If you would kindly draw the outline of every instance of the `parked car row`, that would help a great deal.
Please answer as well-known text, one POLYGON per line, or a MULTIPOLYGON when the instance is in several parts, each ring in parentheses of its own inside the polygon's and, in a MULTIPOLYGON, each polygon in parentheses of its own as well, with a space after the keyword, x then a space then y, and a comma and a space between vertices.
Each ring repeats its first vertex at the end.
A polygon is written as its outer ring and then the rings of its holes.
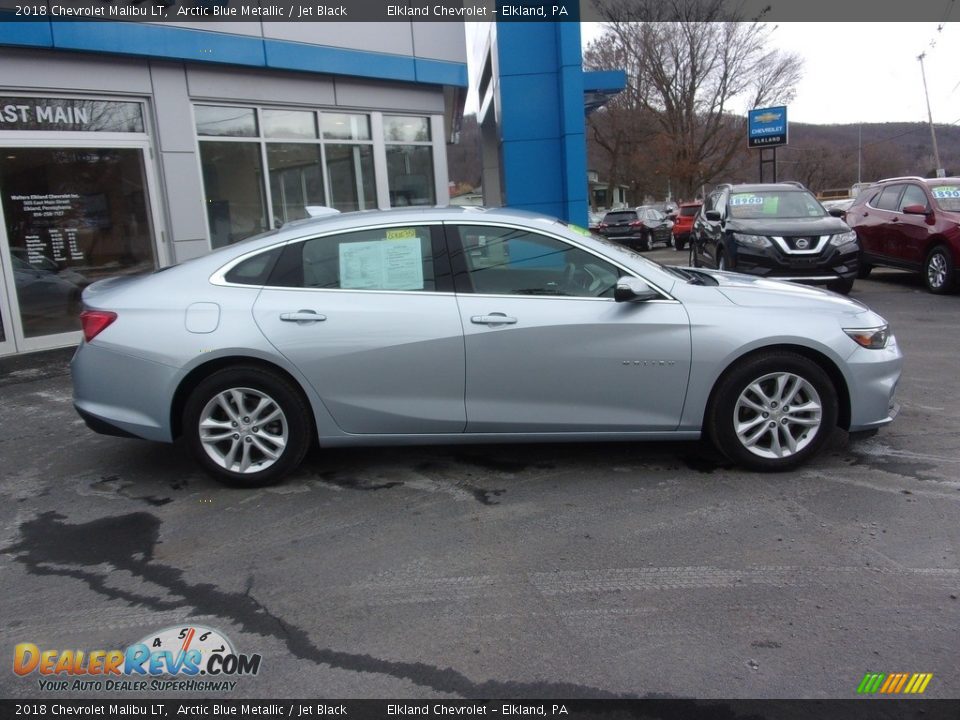
POLYGON ((705 267, 820 285, 844 294, 851 291, 855 279, 867 277, 873 267, 882 266, 919 272, 930 293, 946 293, 956 290, 960 259, 960 178, 939 178, 899 177, 879 181, 863 190, 856 199, 820 202, 799 183, 720 185, 701 203, 683 203, 673 230, 675 248, 680 249, 689 242, 689 264, 694 267, 705 267))

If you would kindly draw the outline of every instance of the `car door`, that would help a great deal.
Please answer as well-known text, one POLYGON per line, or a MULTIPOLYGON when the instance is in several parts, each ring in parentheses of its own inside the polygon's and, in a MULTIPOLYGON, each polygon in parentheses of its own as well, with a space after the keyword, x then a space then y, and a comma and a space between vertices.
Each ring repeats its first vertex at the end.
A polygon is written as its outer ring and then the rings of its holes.
POLYGON ((463 333, 440 224, 380 227, 327 235, 288 243, 254 306, 254 319, 270 342, 305 375, 340 428, 346 432, 361 434, 458 433, 465 428, 463 333))
POLYGON ((722 234, 721 221, 707 219, 707 213, 713 211, 723 213, 722 193, 718 191, 711 194, 702 206, 695 222, 695 228, 697 252, 700 262, 710 267, 716 267, 717 248, 722 234))
POLYGON ((899 199, 898 211, 893 217, 888 237, 888 253, 899 261, 907 265, 919 267, 925 259, 926 248, 931 230, 928 215, 907 214, 902 210, 909 205, 920 205, 930 211, 930 204, 923 188, 916 184, 908 183, 899 199))
POLYGON ((870 211, 873 219, 874 236, 873 247, 869 252, 892 262, 898 262, 896 250, 897 243, 891 238, 898 232, 899 218, 899 201, 904 188, 904 184, 892 184, 885 187, 879 195, 873 202, 873 207, 870 211))
POLYGON ((690 328, 683 305, 669 298, 642 303, 617 303, 612 299, 616 281, 628 272, 564 237, 510 226, 462 223, 446 226, 465 338, 467 433, 499 433, 665 431, 677 428, 684 400, 690 366, 690 328))

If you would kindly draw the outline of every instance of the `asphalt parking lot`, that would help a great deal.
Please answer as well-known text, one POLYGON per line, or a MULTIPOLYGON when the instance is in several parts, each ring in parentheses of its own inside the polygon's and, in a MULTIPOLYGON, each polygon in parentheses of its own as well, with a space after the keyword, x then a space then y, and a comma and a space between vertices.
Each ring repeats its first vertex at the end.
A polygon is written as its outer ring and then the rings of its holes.
MULTIPOLYGON (((314 452, 297 474, 278 487, 259 491, 227 490, 201 473, 184 448, 94 435, 73 413, 65 352, 0 364, 0 653, 8 657, 0 677, 0 697, 84 697, 83 692, 41 692, 36 674, 20 678, 8 670, 14 644, 29 642, 43 648, 119 649, 170 626, 196 625, 220 629, 241 652, 262 654, 261 669, 218 697, 716 697, 851 698, 866 672, 933 672, 926 697, 960 697, 957 649, 960 638, 960 412, 958 296, 933 297, 909 274, 879 270, 851 293, 888 318, 906 356, 898 420, 871 439, 852 444, 839 432, 823 455, 800 470, 768 477, 702 459, 691 444, 613 444, 367 449, 314 452)), ((659 249, 650 256, 679 264, 687 255, 659 249)), ((99 693, 103 697, 159 696, 164 693, 99 693)))

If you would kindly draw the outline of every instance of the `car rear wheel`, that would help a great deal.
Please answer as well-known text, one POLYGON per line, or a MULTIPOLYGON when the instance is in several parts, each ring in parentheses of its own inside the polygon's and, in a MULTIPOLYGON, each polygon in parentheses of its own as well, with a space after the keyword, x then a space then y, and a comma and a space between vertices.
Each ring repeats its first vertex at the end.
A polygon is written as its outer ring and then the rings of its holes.
POLYGON ((816 453, 828 439, 837 422, 838 406, 836 390, 824 370, 808 358, 788 352, 771 352, 748 359, 721 380, 707 418, 707 432, 717 449, 739 465, 757 471, 784 471, 795 467, 816 453))
POLYGON ((652 240, 652 236, 649 232, 642 235, 639 244, 639 249, 642 251, 649 251, 651 248, 652 240))
POLYGON ((949 249, 943 246, 937 246, 932 249, 926 259, 924 266, 924 280, 927 288, 931 293, 940 294, 951 292, 954 288, 955 277, 952 254, 949 249))
POLYGON ((682 239, 672 235, 672 244, 675 250, 679 252, 683 251, 685 246, 685 241, 682 239))
POLYGON ((309 447, 311 426, 308 408, 300 393, 288 381, 271 371, 255 367, 236 367, 218 371, 201 382, 190 395, 185 407, 183 425, 189 445, 206 471, 225 484, 241 487, 262 487, 276 483, 299 465, 309 447))

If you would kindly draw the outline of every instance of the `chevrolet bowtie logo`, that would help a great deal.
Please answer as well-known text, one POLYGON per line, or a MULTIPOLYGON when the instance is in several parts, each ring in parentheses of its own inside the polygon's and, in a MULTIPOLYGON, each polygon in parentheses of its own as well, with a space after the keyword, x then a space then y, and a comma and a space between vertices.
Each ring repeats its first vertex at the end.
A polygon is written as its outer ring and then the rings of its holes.
POLYGON ((781 119, 781 113, 768 112, 763 114, 755 116, 755 120, 759 122, 766 123, 772 122, 781 119))

